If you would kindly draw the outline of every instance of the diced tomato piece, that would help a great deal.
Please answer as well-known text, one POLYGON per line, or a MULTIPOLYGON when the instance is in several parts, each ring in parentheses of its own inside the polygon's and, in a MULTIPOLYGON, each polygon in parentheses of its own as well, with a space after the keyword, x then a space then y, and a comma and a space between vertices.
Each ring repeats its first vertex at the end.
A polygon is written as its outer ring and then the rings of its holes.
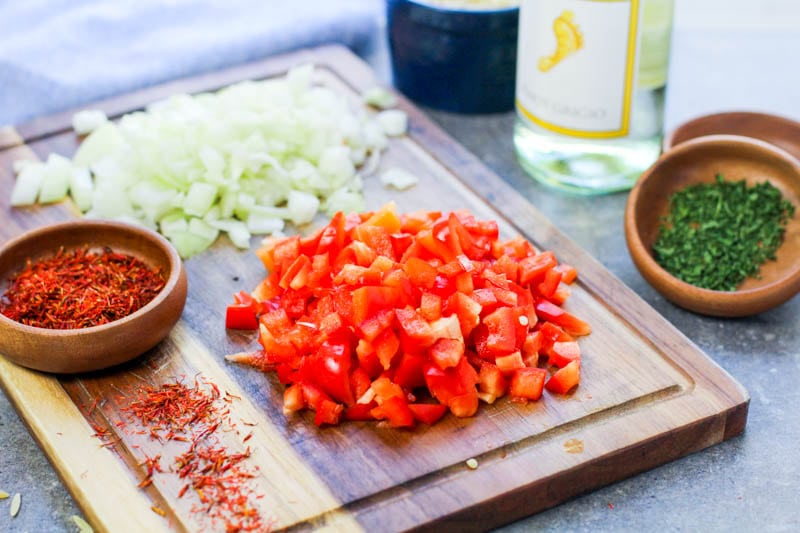
POLYGON ((499 367, 489 362, 482 362, 478 376, 479 378, 478 388, 481 393, 488 396, 487 403, 493 403, 494 400, 505 395, 508 387, 508 382, 499 367))
POLYGON ((542 348, 543 338, 541 331, 532 331, 527 334, 521 351, 523 360, 526 366, 536 366, 538 363, 538 358, 541 348, 542 348))
POLYGON ((418 211, 414 212, 405 213, 400 217, 401 223, 401 231, 408 233, 417 234, 420 230, 432 226, 433 221, 441 217, 441 212, 433 211, 418 211))
POLYGON ((282 291, 277 285, 277 276, 269 275, 260 282, 253 291, 253 298, 261 302, 262 308, 277 301, 282 291))
POLYGON ((364 287, 360 287, 352 291, 353 320, 356 325, 360 325, 368 318, 381 311, 395 308, 401 296, 401 291, 395 287, 368 286, 364 287))
POLYGON ((276 338, 262 323, 259 327, 259 336, 258 340, 270 360, 274 362, 281 361, 287 361, 297 356, 297 350, 291 342, 283 338, 276 338))
POLYGON ((338 272, 346 265, 350 265, 361 266, 357 264, 358 260, 353 246, 346 246, 339 251, 335 256, 331 255, 333 259, 332 264, 332 269, 334 272, 338 272))
POLYGON ((384 369, 379 359, 376 351, 373 345, 364 339, 360 339, 357 344, 356 351, 360 367, 366 371, 370 378, 376 378, 382 373, 384 369))
POLYGON ((350 373, 350 384, 353 394, 353 398, 357 401, 370 389, 371 383, 371 378, 365 369, 361 367, 357 367, 350 373))
POLYGON ((537 290, 542 297, 551 298, 555 292, 561 280, 562 274, 554 268, 547 271, 542 282, 537 285, 537 290))
POLYGON ((302 385, 295 383, 285 389, 283 397, 283 410, 284 414, 300 411, 306 407, 306 404, 304 399, 302 385))
POLYGON ((410 280, 415 286, 422 287, 429 289, 433 287, 436 280, 437 270, 426 261, 416 257, 411 257, 403 264, 403 268, 410 280))
POLYGON ((507 280, 517 283, 519 277, 519 273, 520 267, 518 262, 509 255, 503 255, 497 259, 491 268, 496 272, 500 274, 505 274, 507 280))
POLYGON ((534 256, 526 258, 519 262, 520 267, 519 280, 520 284, 525 285, 540 282, 548 271, 557 265, 557 261, 553 253, 549 251, 545 251, 534 256))
POLYGON ((473 279, 471 273, 467 272, 463 272, 456 276, 455 279, 456 288, 460 293, 464 294, 469 295, 473 292, 474 288, 473 279))
POLYGON ((495 287, 503 289, 511 289, 511 283, 505 276, 505 274, 495 272, 492 268, 487 268, 482 271, 481 276, 485 281, 485 286, 494 288, 495 287))
POLYGON ((358 328, 363 338, 371 342, 386 329, 391 326, 395 317, 394 309, 381 309, 358 325, 358 328))
POLYGON ((574 361, 580 361, 581 357, 581 352, 578 343, 574 341, 570 341, 568 342, 555 342, 549 352, 549 363, 560 368, 567 366, 570 363, 574 361))
POLYGON ((428 425, 432 425, 442 418, 447 411, 448 407, 442 404, 430 404, 412 403, 407 405, 411 411, 415 419, 420 422, 428 425))
POLYGON ((516 329, 518 322, 513 309, 505 306, 498 308, 483 318, 482 323, 487 326, 488 335, 486 341, 486 350, 495 355, 504 355, 515 351, 517 347, 516 329))
POLYGON ((477 390, 473 388, 471 390, 464 394, 452 397, 448 402, 448 406, 453 415, 461 418, 473 416, 477 412, 479 400, 477 390))
POLYGON ((311 269, 308 275, 307 281, 308 285, 314 288, 329 287, 331 286, 331 275, 330 256, 326 253, 314 255, 311 260, 311 269))
POLYGON ((510 354, 496 357, 495 363, 504 375, 508 376, 513 374, 517 370, 525 367, 526 366, 524 362, 520 351, 516 351, 510 354))
POLYGON ((235 303, 248 305, 256 309, 258 305, 252 295, 243 290, 241 290, 233 295, 235 303))
POLYGON ((389 377, 382 376, 372 382, 371 387, 375 394, 375 398, 379 405, 393 397, 405 398, 405 393, 399 385, 388 378, 389 377))
POLYGON ((344 406, 328 399, 323 399, 318 405, 316 409, 314 422, 317 426, 321 426, 325 424, 332 425, 338 425, 344 406))
POLYGON ((300 253, 304 255, 311 256, 315 255, 317 253, 318 245, 327 226, 318 229, 309 235, 300 238, 300 253))
POLYGON ((471 296, 477 303, 481 305, 483 311, 488 311, 494 308, 498 303, 497 297, 496 297, 492 288, 482 288, 474 290, 471 296))
POLYGON ((281 276, 286 268, 296 260, 300 254, 300 236, 292 236, 276 242, 271 254, 273 265, 266 268, 276 272, 281 276))
POLYGON ((558 286, 553 294, 549 299, 553 303, 557 305, 562 305, 568 299, 571 294, 571 290, 569 286, 562 281, 558 286))
POLYGON ((463 340, 448 338, 440 338, 430 347, 429 352, 432 361, 439 367, 444 369, 456 366, 464 354, 465 346, 463 340))
POLYGON ((410 247, 414 240, 412 235, 405 233, 394 233, 390 235, 391 242, 394 252, 394 257, 401 258, 410 247))
POLYGON ((480 314, 482 309, 481 305, 467 295, 456 291, 447 301, 445 313, 451 314, 455 314, 458 318, 461 328, 463 337, 467 338, 475 327, 480 323, 480 314))
POLYGON ((386 329, 372 342, 379 361, 384 370, 388 370, 391 366, 392 362, 399 351, 400 347, 400 340, 391 327, 386 329))
POLYGON ((421 316, 430 322, 440 319, 442 316, 442 298, 435 294, 427 292, 422 293, 419 309, 421 316))
POLYGON ((559 394, 566 394, 580 383, 580 360, 574 360, 554 373, 550 378, 545 386, 549 391, 559 394))
POLYGON ((567 264, 562 263, 555 267, 555 269, 562 273, 562 281, 567 284, 573 283, 577 277, 578 273, 575 268, 567 264))
POLYGON ((443 317, 431 323, 430 324, 434 339, 456 339, 460 341, 464 341, 460 323, 456 315, 449 315, 451 316, 443 317))
POLYGON ((396 309, 395 315, 405 337, 410 339, 412 347, 426 348, 432 344, 435 340, 430 324, 420 316, 417 310, 410 308, 404 309, 396 309))
POLYGON ((332 398, 348 405, 354 403, 353 395, 350 384, 351 352, 350 342, 340 338, 324 341, 316 352, 306 357, 303 366, 303 372, 307 380, 311 381, 332 398))
POLYGON ((343 414, 345 419, 355 421, 366 421, 375 420, 375 417, 370 413, 378 405, 374 401, 366 404, 356 404, 346 407, 343 414))
POLYGON ((254 330, 258 329, 258 319, 252 305, 240 303, 235 303, 227 306, 226 310, 225 327, 229 329, 254 330))
POLYGON ((436 238, 433 233, 433 230, 425 229, 417 233, 416 240, 422 247, 434 256, 440 259, 446 263, 455 259, 458 254, 448 246, 448 244, 436 238))
POLYGON ((388 419, 390 426, 396 428, 413 427, 414 423, 414 416, 406 401, 403 397, 394 396, 388 399, 371 410, 371 415, 380 420, 388 419))
POLYGON ((334 311, 323 316, 319 321, 319 331, 327 335, 331 335, 343 327, 344 327, 344 321, 340 315, 334 311))
POLYGON ((396 384, 409 390, 411 390, 425 385, 425 381, 423 372, 426 360, 423 356, 409 353, 404 353, 400 358, 393 375, 393 380, 396 384))
POLYGON ((509 255, 518 260, 534 255, 536 253, 534 248, 527 240, 520 236, 518 236, 508 241, 502 242, 495 242, 492 247, 492 254, 496 259, 504 255, 509 255))
POLYGON ((355 260, 356 265, 365 267, 370 265, 378 256, 377 252, 368 245, 360 241, 353 241, 347 245, 346 249, 352 250, 355 260))
POLYGON ((493 220, 485 220, 478 221, 473 217, 461 220, 467 230, 471 233, 475 235, 487 236, 493 239, 497 238, 499 234, 499 230, 497 222, 493 220))
POLYGON ((450 400, 454 397, 466 394, 471 390, 476 390, 475 386, 478 382, 478 374, 470 364, 466 358, 462 358, 455 368, 442 369, 433 364, 426 365, 424 372, 426 385, 431 394, 441 403, 448 405, 450 400))
POLYGON ((589 324, 564 310, 558 306, 546 300, 541 300, 536 303, 535 309, 538 316, 561 327, 569 334, 577 336, 587 335, 592 332, 589 324))
POLYGON ((330 400, 330 398, 317 386, 308 382, 300 381, 298 383, 302 390, 304 403, 313 410, 317 409, 323 400, 330 400))
POLYGON ((332 257, 336 256, 344 246, 346 236, 345 219, 345 215, 338 211, 332 218, 329 224, 323 230, 320 236, 317 246, 316 254, 327 253, 332 257))
POLYGON ((348 288, 340 287, 332 289, 329 293, 333 304, 333 308, 337 314, 338 313, 345 322, 355 326, 353 298, 351 292, 348 288))
POLYGON ((516 370, 512 376, 509 388, 509 396, 513 399, 538 401, 541 397, 547 373, 545 369, 533 367, 524 367, 516 370))
POLYGON ((505 289, 497 287, 492 287, 491 290, 499 304, 507 306, 517 306, 519 301, 519 297, 517 293, 513 290, 509 289, 505 289))
POLYGON ((353 238, 364 243, 376 253, 376 254, 394 259, 394 250, 390 236, 389 231, 381 226, 377 226, 364 223, 356 227, 353 232, 353 238))
POLYGON ((297 290, 305 287, 308 281, 308 277, 311 270, 311 261, 308 256, 300 255, 284 270, 282 275, 278 284, 281 288, 286 289, 290 288, 297 290))

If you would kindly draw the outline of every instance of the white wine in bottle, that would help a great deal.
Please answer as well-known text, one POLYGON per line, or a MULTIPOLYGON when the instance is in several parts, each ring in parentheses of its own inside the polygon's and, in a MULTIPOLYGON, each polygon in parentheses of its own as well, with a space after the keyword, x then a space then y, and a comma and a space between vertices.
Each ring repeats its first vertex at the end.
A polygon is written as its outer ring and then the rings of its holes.
POLYGON ((515 145, 519 163, 532 177, 551 186, 582 194, 597 194, 628 189, 634 185, 639 176, 660 154, 663 126, 664 99, 669 59, 674 0, 521 0, 517 59, 515 145))

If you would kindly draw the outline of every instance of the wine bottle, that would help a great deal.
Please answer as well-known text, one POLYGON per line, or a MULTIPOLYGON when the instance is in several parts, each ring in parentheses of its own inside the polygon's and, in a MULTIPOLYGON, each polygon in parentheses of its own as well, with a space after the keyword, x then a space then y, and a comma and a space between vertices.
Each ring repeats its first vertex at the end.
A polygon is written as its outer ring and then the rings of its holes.
POLYGON ((674 0, 522 0, 520 7, 515 101, 517 113, 514 131, 514 142, 519 162, 532 177, 551 186, 582 194, 595 194, 630 189, 640 174, 660 155, 663 126, 664 99, 668 69, 674 0))

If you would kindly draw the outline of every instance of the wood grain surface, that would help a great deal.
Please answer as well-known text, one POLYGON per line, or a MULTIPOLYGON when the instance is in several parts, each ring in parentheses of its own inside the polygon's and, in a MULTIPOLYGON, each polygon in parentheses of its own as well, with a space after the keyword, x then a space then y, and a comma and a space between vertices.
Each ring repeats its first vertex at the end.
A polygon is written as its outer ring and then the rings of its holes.
MULTIPOLYGON (((257 503, 263 516, 274 517, 276 528, 387 531, 411 530, 484 530, 548 508, 571 497, 741 434, 746 424, 748 392, 587 253, 575 246, 532 206, 402 97, 400 106, 411 116, 409 136, 392 140, 381 166, 402 166, 420 177, 418 186, 402 193, 384 188, 377 178, 365 179, 365 194, 370 210, 392 199, 401 210, 469 208, 479 217, 497 219, 504 237, 520 234, 578 268, 580 275, 566 308, 590 322, 594 332, 580 341, 584 356, 581 385, 574 394, 523 405, 504 400, 481 407, 477 416, 465 420, 448 416, 433 427, 421 426, 412 431, 394 430, 371 423, 349 423, 319 430, 309 414, 287 418, 282 413, 282 388, 275 377, 225 362, 224 355, 249 348, 254 336, 224 330, 225 303, 240 289, 251 290, 265 273, 254 253, 237 250, 224 238, 207 251, 186 261, 190 292, 182 318, 166 341, 132 363, 96 374, 57 378, 18 367, 0 358, 0 384, 97 531, 201 531, 210 527, 203 517, 191 512, 192 498, 177 498, 181 484, 165 475, 143 490, 136 487, 144 475, 143 454, 170 453, 169 446, 114 428, 120 416, 119 395, 143 383, 154 385, 200 374, 241 399, 231 403, 231 418, 238 425, 220 437, 231 450, 252 449, 251 463, 259 469, 253 485, 266 496, 257 503), (112 448, 102 447, 90 424, 110 426, 116 442, 112 448), (466 459, 477 458, 478 469, 467 468, 466 459), (151 505, 167 511, 164 517, 152 512, 151 505)), ((176 92, 212 90, 242 79, 272 77, 299 63, 313 61, 318 67, 316 81, 354 97, 377 83, 367 65, 343 48, 326 46, 161 86, 95 104, 114 117, 176 92)), ((51 151, 70 156, 79 143, 69 124, 70 112, 0 131, 0 238, 3 242, 27 229, 77 215, 70 203, 13 210, 7 203, 13 182, 12 161, 21 158, 45 158, 51 151)))

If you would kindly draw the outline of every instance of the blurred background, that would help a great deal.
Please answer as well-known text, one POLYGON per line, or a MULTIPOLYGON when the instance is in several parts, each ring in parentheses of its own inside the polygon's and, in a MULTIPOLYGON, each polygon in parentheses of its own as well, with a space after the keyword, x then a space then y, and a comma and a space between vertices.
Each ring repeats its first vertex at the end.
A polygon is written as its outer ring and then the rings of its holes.
MULTIPOLYGON (((369 62, 387 84, 391 81, 385 25, 385 0, 308 0, 301 2, 238 0, 223 3, 210 0, 153 0, 108 2, 100 0, 34 0, 26 2, 0 2, 0 124, 17 124, 39 116, 175 78, 206 72, 298 48, 330 42, 343 43, 369 62)), ((667 93, 667 129, 686 118, 714 110, 742 108, 769 111, 798 118, 800 111, 790 88, 799 86, 800 73, 786 52, 800 50, 800 8, 795 0, 676 0, 671 68, 667 93)))

